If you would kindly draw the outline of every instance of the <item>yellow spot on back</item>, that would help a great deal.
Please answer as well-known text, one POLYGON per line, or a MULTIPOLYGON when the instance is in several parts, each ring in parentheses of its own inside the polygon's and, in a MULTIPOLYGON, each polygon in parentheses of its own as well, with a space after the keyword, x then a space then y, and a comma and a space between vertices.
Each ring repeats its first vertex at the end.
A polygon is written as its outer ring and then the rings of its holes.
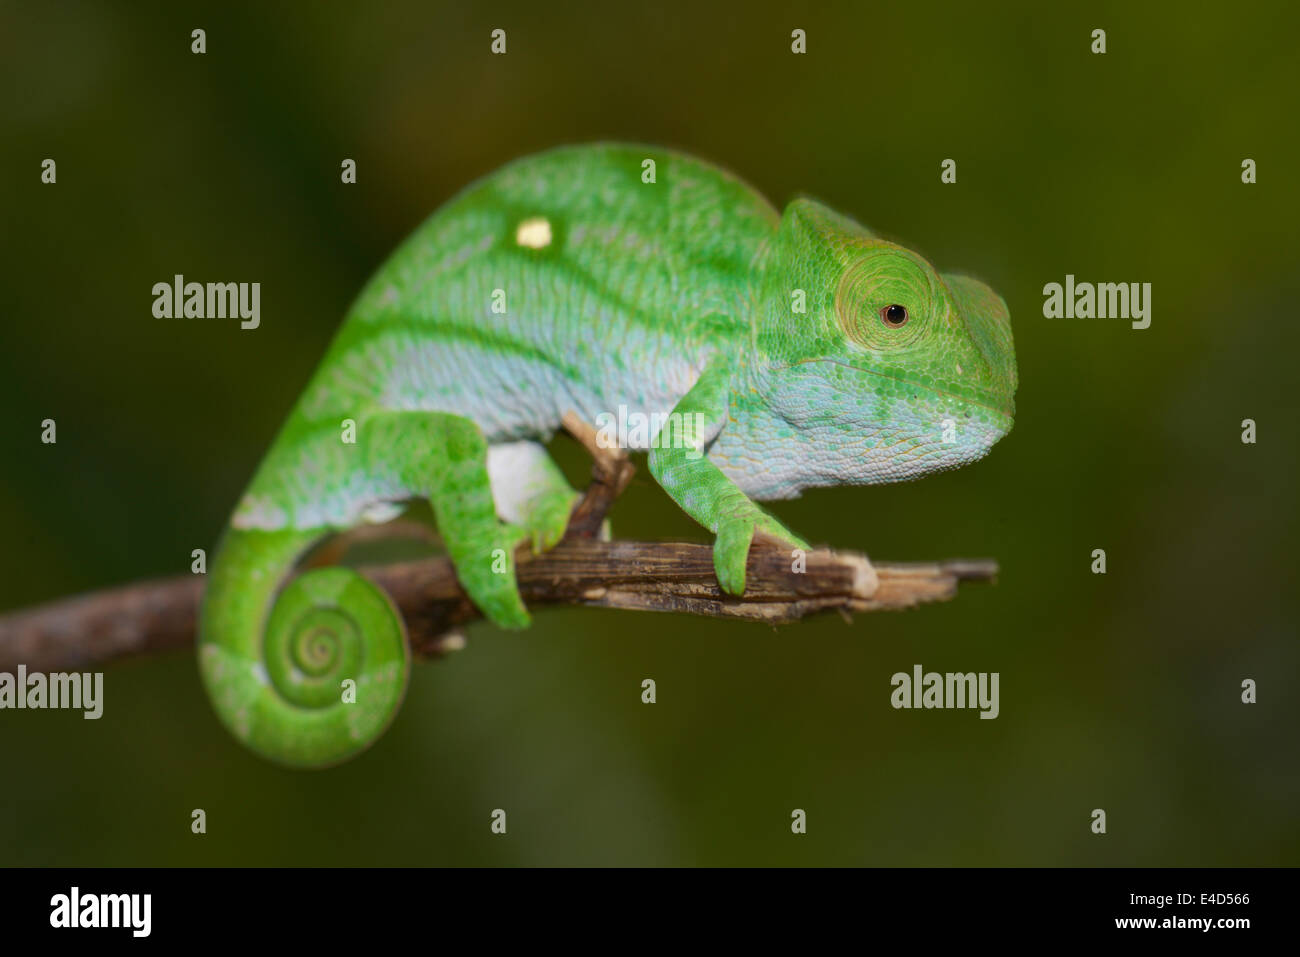
POLYGON ((544 248, 552 242, 552 234, 549 222, 544 217, 534 217, 521 222, 517 229, 516 238, 517 244, 528 248, 539 249, 544 248))

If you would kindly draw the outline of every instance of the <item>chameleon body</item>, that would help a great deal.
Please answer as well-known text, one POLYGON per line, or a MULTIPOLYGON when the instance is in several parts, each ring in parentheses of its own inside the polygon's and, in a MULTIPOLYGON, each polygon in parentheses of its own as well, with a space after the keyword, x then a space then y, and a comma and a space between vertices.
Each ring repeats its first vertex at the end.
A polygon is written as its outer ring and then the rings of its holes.
POLYGON ((757 531, 794 547, 807 547, 755 501, 796 497, 804 488, 907 480, 977 460, 1012 426, 1016 368, 1007 306, 990 288, 971 278, 940 274, 923 258, 810 199, 795 199, 781 213, 739 179, 700 160, 656 148, 603 144, 559 149, 514 162, 466 189, 423 223, 368 282, 244 495, 213 563, 200 622, 200 663, 205 685, 224 724, 255 750, 283 764, 318 767, 343 760, 373 742, 396 712, 405 687, 409 659, 401 619, 384 594, 351 569, 314 568, 285 584, 303 553, 325 537, 363 522, 384 520, 411 500, 427 499, 463 586, 488 619, 510 629, 529 624, 510 562, 514 547, 527 540, 540 551, 558 542, 577 497, 542 448, 570 409, 592 425, 625 409, 661 424, 658 434, 628 433, 649 452, 649 470, 664 490, 714 536, 715 570, 725 592, 743 594, 746 554, 757 531))

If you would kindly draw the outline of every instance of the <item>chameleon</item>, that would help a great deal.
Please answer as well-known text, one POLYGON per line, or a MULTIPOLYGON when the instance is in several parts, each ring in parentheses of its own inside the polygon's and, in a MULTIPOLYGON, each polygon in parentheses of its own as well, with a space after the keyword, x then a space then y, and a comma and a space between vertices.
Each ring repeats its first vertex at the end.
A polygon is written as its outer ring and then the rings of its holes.
POLYGON ((387 595, 351 567, 328 566, 293 574, 304 556, 328 537, 367 522, 386 522, 415 501, 426 500, 462 587, 489 621, 511 630, 531 623, 514 577, 516 547, 545 551, 559 542, 579 496, 544 449, 568 412, 591 424, 622 409, 645 415, 658 429, 627 432, 661 489, 713 536, 714 569, 722 592, 743 596, 747 553, 756 535, 797 549, 809 546, 757 503, 798 497, 804 489, 910 480, 979 460, 1012 427, 1017 370, 1008 308, 990 286, 964 275, 940 274, 926 259, 811 198, 796 197, 781 211, 731 172, 679 152, 646 146, 602 143, 558 148, 514 161, 469 186, 423 221, 366 283, 232 514, 210 568, 198 625, 201 681, 222 723, 253 751, 286 766, 306 768, 338 764, 368 747, 390 724, 405 694, 410 658, 403 621, 387 595))

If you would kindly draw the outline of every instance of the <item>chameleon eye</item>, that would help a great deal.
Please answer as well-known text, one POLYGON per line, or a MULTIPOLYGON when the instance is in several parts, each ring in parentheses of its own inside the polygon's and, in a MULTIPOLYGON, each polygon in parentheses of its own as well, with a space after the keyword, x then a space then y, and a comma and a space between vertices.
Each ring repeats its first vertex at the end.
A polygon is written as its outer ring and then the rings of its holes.
POLYGON ((854 256, 844 269, 835 292, 835 307, 838 323, 848 339, 861 348, 897 353, 911 349, 935 327, 931 319, 938 297, 937 276, 926 262, 907 250, 884 242, 872 240, 858 247, 854 256))
POLYGON ((898 304, 892 304, 882 308, 880 314, 882 320, 887 327, 896 328, 903 326, 908 320, 909 317, 907 308, 898 304))

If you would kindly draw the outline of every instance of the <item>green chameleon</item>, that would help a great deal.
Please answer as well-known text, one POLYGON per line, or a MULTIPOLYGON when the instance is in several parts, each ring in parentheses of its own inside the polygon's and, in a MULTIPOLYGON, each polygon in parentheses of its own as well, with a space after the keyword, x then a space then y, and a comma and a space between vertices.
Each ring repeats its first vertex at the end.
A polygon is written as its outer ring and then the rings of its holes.
POLYGON ((980 459, 1011 428, 1017 375, 1008 310, 1000 296, 975 279, 937 272, 925 259, 810 199, 794 199, 781 214, 744 182, 700 160, 657 148, 603 144, 563 148, 516 161, 466 189, 421 225, 368 282, 241 500, 212 565, 200 620, 200 666, 205 685, 223 724, 254 750, 287 766, 318 767, 341 762, 375 741, 398 710, 410 667, 404 625, 385 593, 350 568, 316 568, 287 582, 299 559, 322 538, 361 523, 387 521, 413 499, 427 499, 462 585, 487 618, 503 628, 524 628, 531 621, 517 589, 511 553, 523 541, 542 551, 558 543, 578 497, 543 448, 569 410, 590 424, 637 413, 661 425, 656 436, 632 429, 628 443, 648 450, 648 469, 667 494, 714 536, 714 565, 723 591, 743 595, 747 552, 757 531, 797 549, 807 546, 754 502, 797 497, 804 488, 913 479, 980 459))

